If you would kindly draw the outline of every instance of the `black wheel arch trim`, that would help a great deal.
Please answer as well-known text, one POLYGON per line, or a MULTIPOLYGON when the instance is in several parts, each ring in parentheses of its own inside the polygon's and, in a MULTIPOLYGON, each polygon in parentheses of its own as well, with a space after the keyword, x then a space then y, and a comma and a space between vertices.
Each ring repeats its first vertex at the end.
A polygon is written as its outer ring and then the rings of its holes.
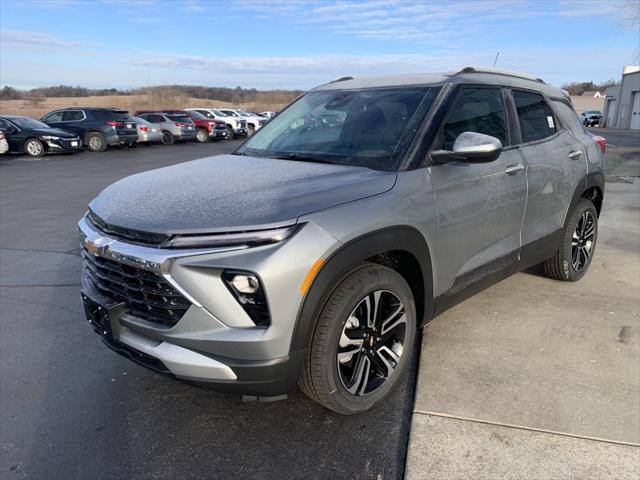
POLYGON ((418 263, 420 267, 424 289, 424 306, 421 327, 433 317, 433 274, 430 250, 426 240, 418 230, 410 226, 396 226, 374 231, 353 239, 331 254, 325 261, 315 277, 301 304, 296 321, 290 347, 290 351, 306 349, 309 344, 319 315, 330 295, 344 278, 361 262, 381 254, 392 251, 404 251, 413 256, 418 263))
MULTIPOLYGON (((579 199, 582 198, 585 192, 593 187, 597 187, 603 196, 604 198, 605 182, 603 171, 595 171, 588 174, 579 181, 574 189, 572 197, 564 216, 564 223, 573 210, 579 199)), ((598 215, 601 213, 598 209, 598 215)))

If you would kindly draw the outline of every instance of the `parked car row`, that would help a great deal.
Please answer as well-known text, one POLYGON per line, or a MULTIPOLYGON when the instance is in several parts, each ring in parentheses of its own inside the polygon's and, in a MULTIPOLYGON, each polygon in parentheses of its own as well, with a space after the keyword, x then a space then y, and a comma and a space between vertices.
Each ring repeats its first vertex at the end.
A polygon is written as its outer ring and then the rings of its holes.
POLYGON ((24 116, 8 115, 0 116, 0 154, 8 152, 25 154, 35 157, 53 153, 72 153, 86 149, 92 152, 102 152, 111 147, 131 147, 137 144, 162 144, 169 145, 179 142, 195 141, 201 143, 226 139, 250 136, 267 123, 276 112, 264 112, 265 116, 236 109, 203 108, 139 110, 132 115, 126 110, 111 108, 85 107, 74 107, 52 111, 39 120, 24 116))

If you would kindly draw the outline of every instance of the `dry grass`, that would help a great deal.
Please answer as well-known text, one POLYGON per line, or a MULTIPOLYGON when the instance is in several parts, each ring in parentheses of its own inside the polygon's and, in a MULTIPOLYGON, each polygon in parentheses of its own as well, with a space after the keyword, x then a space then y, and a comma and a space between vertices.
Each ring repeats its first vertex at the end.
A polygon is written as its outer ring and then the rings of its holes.
MULTIPOLYGON (((39 99, 38 104, 34 104, 33 100, 0 100, 0 114, 12 115, 23 115, 38 118, 53 110, 67 107, 82 106, 122 108, 131 112, 141 109, 185 108, 194 107, 234 107, 233 103, 213 100, 207 100, 189 97, 179 92, 168 91, 164 89, 156 89, 151 88, 147 94, 137 95, 94 96, 84 97, 60 97, 39 99)), ((263 99, 259 102, 236 105, 234 106, 252 111, 279 111, 289 102, 290 98, 280 98, 275 94, 273 98, 263 99)))
POLYGON ((603 111, 604 102, 604 98, 599 98, 576 96, 571 96, 571 98, 577 113, 579 114, 585 111, 590 110, 594 110, 603 111))

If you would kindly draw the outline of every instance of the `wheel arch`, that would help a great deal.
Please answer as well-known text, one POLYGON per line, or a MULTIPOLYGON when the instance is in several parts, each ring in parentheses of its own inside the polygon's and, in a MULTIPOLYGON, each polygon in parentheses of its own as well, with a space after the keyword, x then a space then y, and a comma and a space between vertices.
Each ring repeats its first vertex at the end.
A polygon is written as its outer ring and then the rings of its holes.
POLYGON ((603 173, 599 171, 588 173, 581 181, 580 180, 574 190, 571 201, 565 213, 563 225, 567 218, 573 210, 576 204, 580 198, 586 198, 594 203, 598 216, 600 216, 603 201, 605 181, 603 173))
POLYGON ((21 150, 22 148, 22 153, 26 152, 26 146, 29 141, 34 139, 40 142, 42 146, 44 151, 48 151, 48 147, 46 143, 35 135, 31 135, 26 138, 25 139, 22 143, 21 150))
POLYGON ((362 262, 367 261, 387 266, 401 274, 410 286, 414 295, 418 319, 421 319, 419 327, 429 321, 433 315, 433 274, 431 257, 428 245, 423 235, 411 226, 399 226, 374 231, 359 237, 345 244, 325 260, 306 293, 297 316, 290 347, 290 351, 300 350, 308 347, 319 315, 327 300, 338 284, 362 262))

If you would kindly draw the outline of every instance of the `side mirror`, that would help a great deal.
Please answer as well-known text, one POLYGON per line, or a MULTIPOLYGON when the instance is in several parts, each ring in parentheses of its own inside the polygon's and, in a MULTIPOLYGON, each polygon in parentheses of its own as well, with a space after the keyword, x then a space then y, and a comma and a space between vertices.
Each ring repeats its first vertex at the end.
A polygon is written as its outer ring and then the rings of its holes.
POLYGON ((499 157, 502 151, 502 145, 500 140, 491 136, 474 132, 463 132, 455 140, 452 151, 444 150, 439 150, 431 152, 431 158, 434 163, 441 164, 456 161, 472 163, 485 163, 494 161, 499 157))

